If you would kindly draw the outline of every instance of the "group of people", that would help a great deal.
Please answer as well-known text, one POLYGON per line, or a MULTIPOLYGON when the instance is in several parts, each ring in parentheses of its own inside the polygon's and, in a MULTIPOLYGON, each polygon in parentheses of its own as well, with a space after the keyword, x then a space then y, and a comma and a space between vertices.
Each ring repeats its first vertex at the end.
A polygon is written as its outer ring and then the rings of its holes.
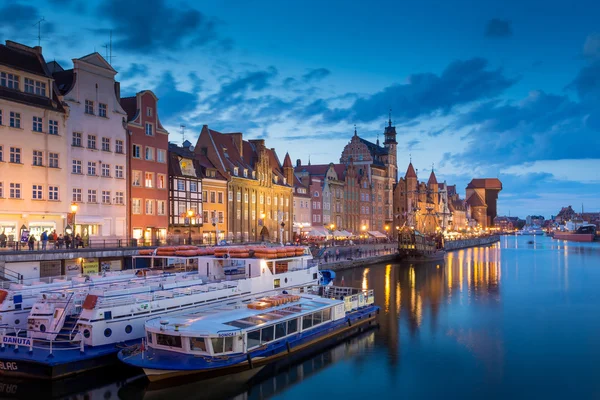
MULTIPOLYGON (((63 247, 67 249, 75 249, 80 247, 84 247, 83 241, 80 235, 78 234, 74 236, 68 234, 62 235, 63 234, 58 235, 54 229, 52 233, 48 233, 47 231, 43 231, 40 235, 39 241, 41 242, 41 250, 46 250, 48 247, 48 241, 55 245, 54 246, 55 249, 62 249, 63 247)), ((29 234, 27 241, 28 246, 29 250, 34 250, 36 239, 33 234, 29 234)))

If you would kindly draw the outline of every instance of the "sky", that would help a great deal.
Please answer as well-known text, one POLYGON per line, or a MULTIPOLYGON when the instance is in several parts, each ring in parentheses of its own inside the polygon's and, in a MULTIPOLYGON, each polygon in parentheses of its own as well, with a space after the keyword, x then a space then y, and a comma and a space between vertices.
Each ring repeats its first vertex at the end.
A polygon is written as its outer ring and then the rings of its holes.
POLYGON ((439 181, 456 184, 460 194, 472 178, 498 177, 504 185, 497 204, 500 216, 556 215, 562 206, 572 205, 575 210, 600 211, 600 2, 594 1, 399 1, 359 1, 201 0, 191 1, 147 0, 140 2, 125 0, 0 0, 0 40, 12 40, 32 46, 38 45, 38 22, 41 18, 41 43, 46 61, 56 60, 65 68, 72 68, 72 60, 97 51, 108 59, 112 32, 112 65, 117 71, 123 97, 149 88, 159 97, 159 115, 173 142, 181 142, 184 136, 194 144, 203 124, 221 132, 243 132, 245 138, 264 138, 282 157, 289 151, 292 160, 301 159, 303 164, 338 162, 342 151, 353 135, 355 125, 360 137, 373 141, 380 140, 390 112, 398 133, 398 167, 403 176, 411 159, 421 179, 426 180, 433 166, 439 181))

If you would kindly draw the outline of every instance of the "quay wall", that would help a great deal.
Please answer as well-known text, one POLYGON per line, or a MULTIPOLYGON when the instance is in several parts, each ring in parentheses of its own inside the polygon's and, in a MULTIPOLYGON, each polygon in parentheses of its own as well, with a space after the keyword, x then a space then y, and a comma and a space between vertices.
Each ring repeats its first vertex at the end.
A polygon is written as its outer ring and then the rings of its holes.
POLYGON ((330 270, 337 271, 346 269, 350 269, 358 267, 362 267, 374 264, 385 262, 391 262, 397 259, 397 254, 388 254, 386 255, 368 257, 357 259, 346 260, 324 264, 320 264, 319 267, 322 270, 330 270))
POLYGON ((452 241, 448 241, 444 243, 444 247, 446 251, 450 251, 472 247, 474 247, 490 245, 501 240, 499 235, 490 235, 492 236, 476 238, 456 240, 452 241))

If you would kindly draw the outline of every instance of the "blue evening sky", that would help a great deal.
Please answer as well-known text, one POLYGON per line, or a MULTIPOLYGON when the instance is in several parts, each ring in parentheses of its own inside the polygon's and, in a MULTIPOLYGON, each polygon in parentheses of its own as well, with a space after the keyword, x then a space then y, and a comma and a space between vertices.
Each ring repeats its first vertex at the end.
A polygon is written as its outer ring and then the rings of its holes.
POLYGON ((567 205, 592 211, 600 211, 600 135, 600 1, 337 1, 249 1, 233 0, 191 1, 147 0, 140 2, 125 0, 0 0, 0 38, 37 45, 36 21, 43 17, 41 42, 45 57, 70 69, 72 60, 96 50, 105 56, 111 30, 113 39, 113 66, 118 70, 124 96, 149 88, 159 96, 160 117, 171 133, 171 141, 181 142, 180 124, 186 125, 186 137, 194 143, 203 123, 223 132, 242 131, 247 139, 262 137, 283 157, 288 150, 293 160, 316 163, 338 162, 342 150, 351 137, 356 123, 359 135, 373 141, 380 137, 390 108, 398 133, 399 169, 404 173, 410 158, 425 181, 433 163, 439 180, 458 185, 460 194, 472 177, 498 177, 505 184, 499 200, 499 213, 515 215, 542 214, 548 217, 567 205))

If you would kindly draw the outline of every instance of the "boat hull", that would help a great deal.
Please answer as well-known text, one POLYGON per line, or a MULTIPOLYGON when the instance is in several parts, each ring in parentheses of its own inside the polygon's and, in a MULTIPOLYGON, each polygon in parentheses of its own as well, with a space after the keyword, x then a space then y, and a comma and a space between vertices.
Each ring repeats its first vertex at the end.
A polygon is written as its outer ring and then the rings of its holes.
POLYGON ((592 232, 588 234, 586 233, 577 234, 579 233, 559 232, 555 232, 553 236, 554 239, 564 240, 578 242, 592 242, 595 240, 595 236, 592 232))
MULTIPOLYGON (((232 365, 219 368, 205 369, 186 369, 179 370, 154 368, 143 366, 145 362, 126 363, 133 365, 142 366, 150 382, 166 382, 189 377, 201 380, 226 377, 242 373, 265 366, 276 361, 304 352, 316 351, 326 346, 336 343, 364 330, 365 326, 372 325, 377 318, 378 306, 369 306, 351 317, 341 320, 335 328, 317 337, 288 342, 289 346, 274 354, 255 358, 232 365)), ((120 359, 124 359, 121 352, 120 359)))
POLYGON ((424 253, 416 252, 405 254, 399 253, 397 258, 401 261, 416 262, 422 262, 439 261, 444 259, 446 251, 442 250, 439 250, 434 252, 428 253, 424 253))

